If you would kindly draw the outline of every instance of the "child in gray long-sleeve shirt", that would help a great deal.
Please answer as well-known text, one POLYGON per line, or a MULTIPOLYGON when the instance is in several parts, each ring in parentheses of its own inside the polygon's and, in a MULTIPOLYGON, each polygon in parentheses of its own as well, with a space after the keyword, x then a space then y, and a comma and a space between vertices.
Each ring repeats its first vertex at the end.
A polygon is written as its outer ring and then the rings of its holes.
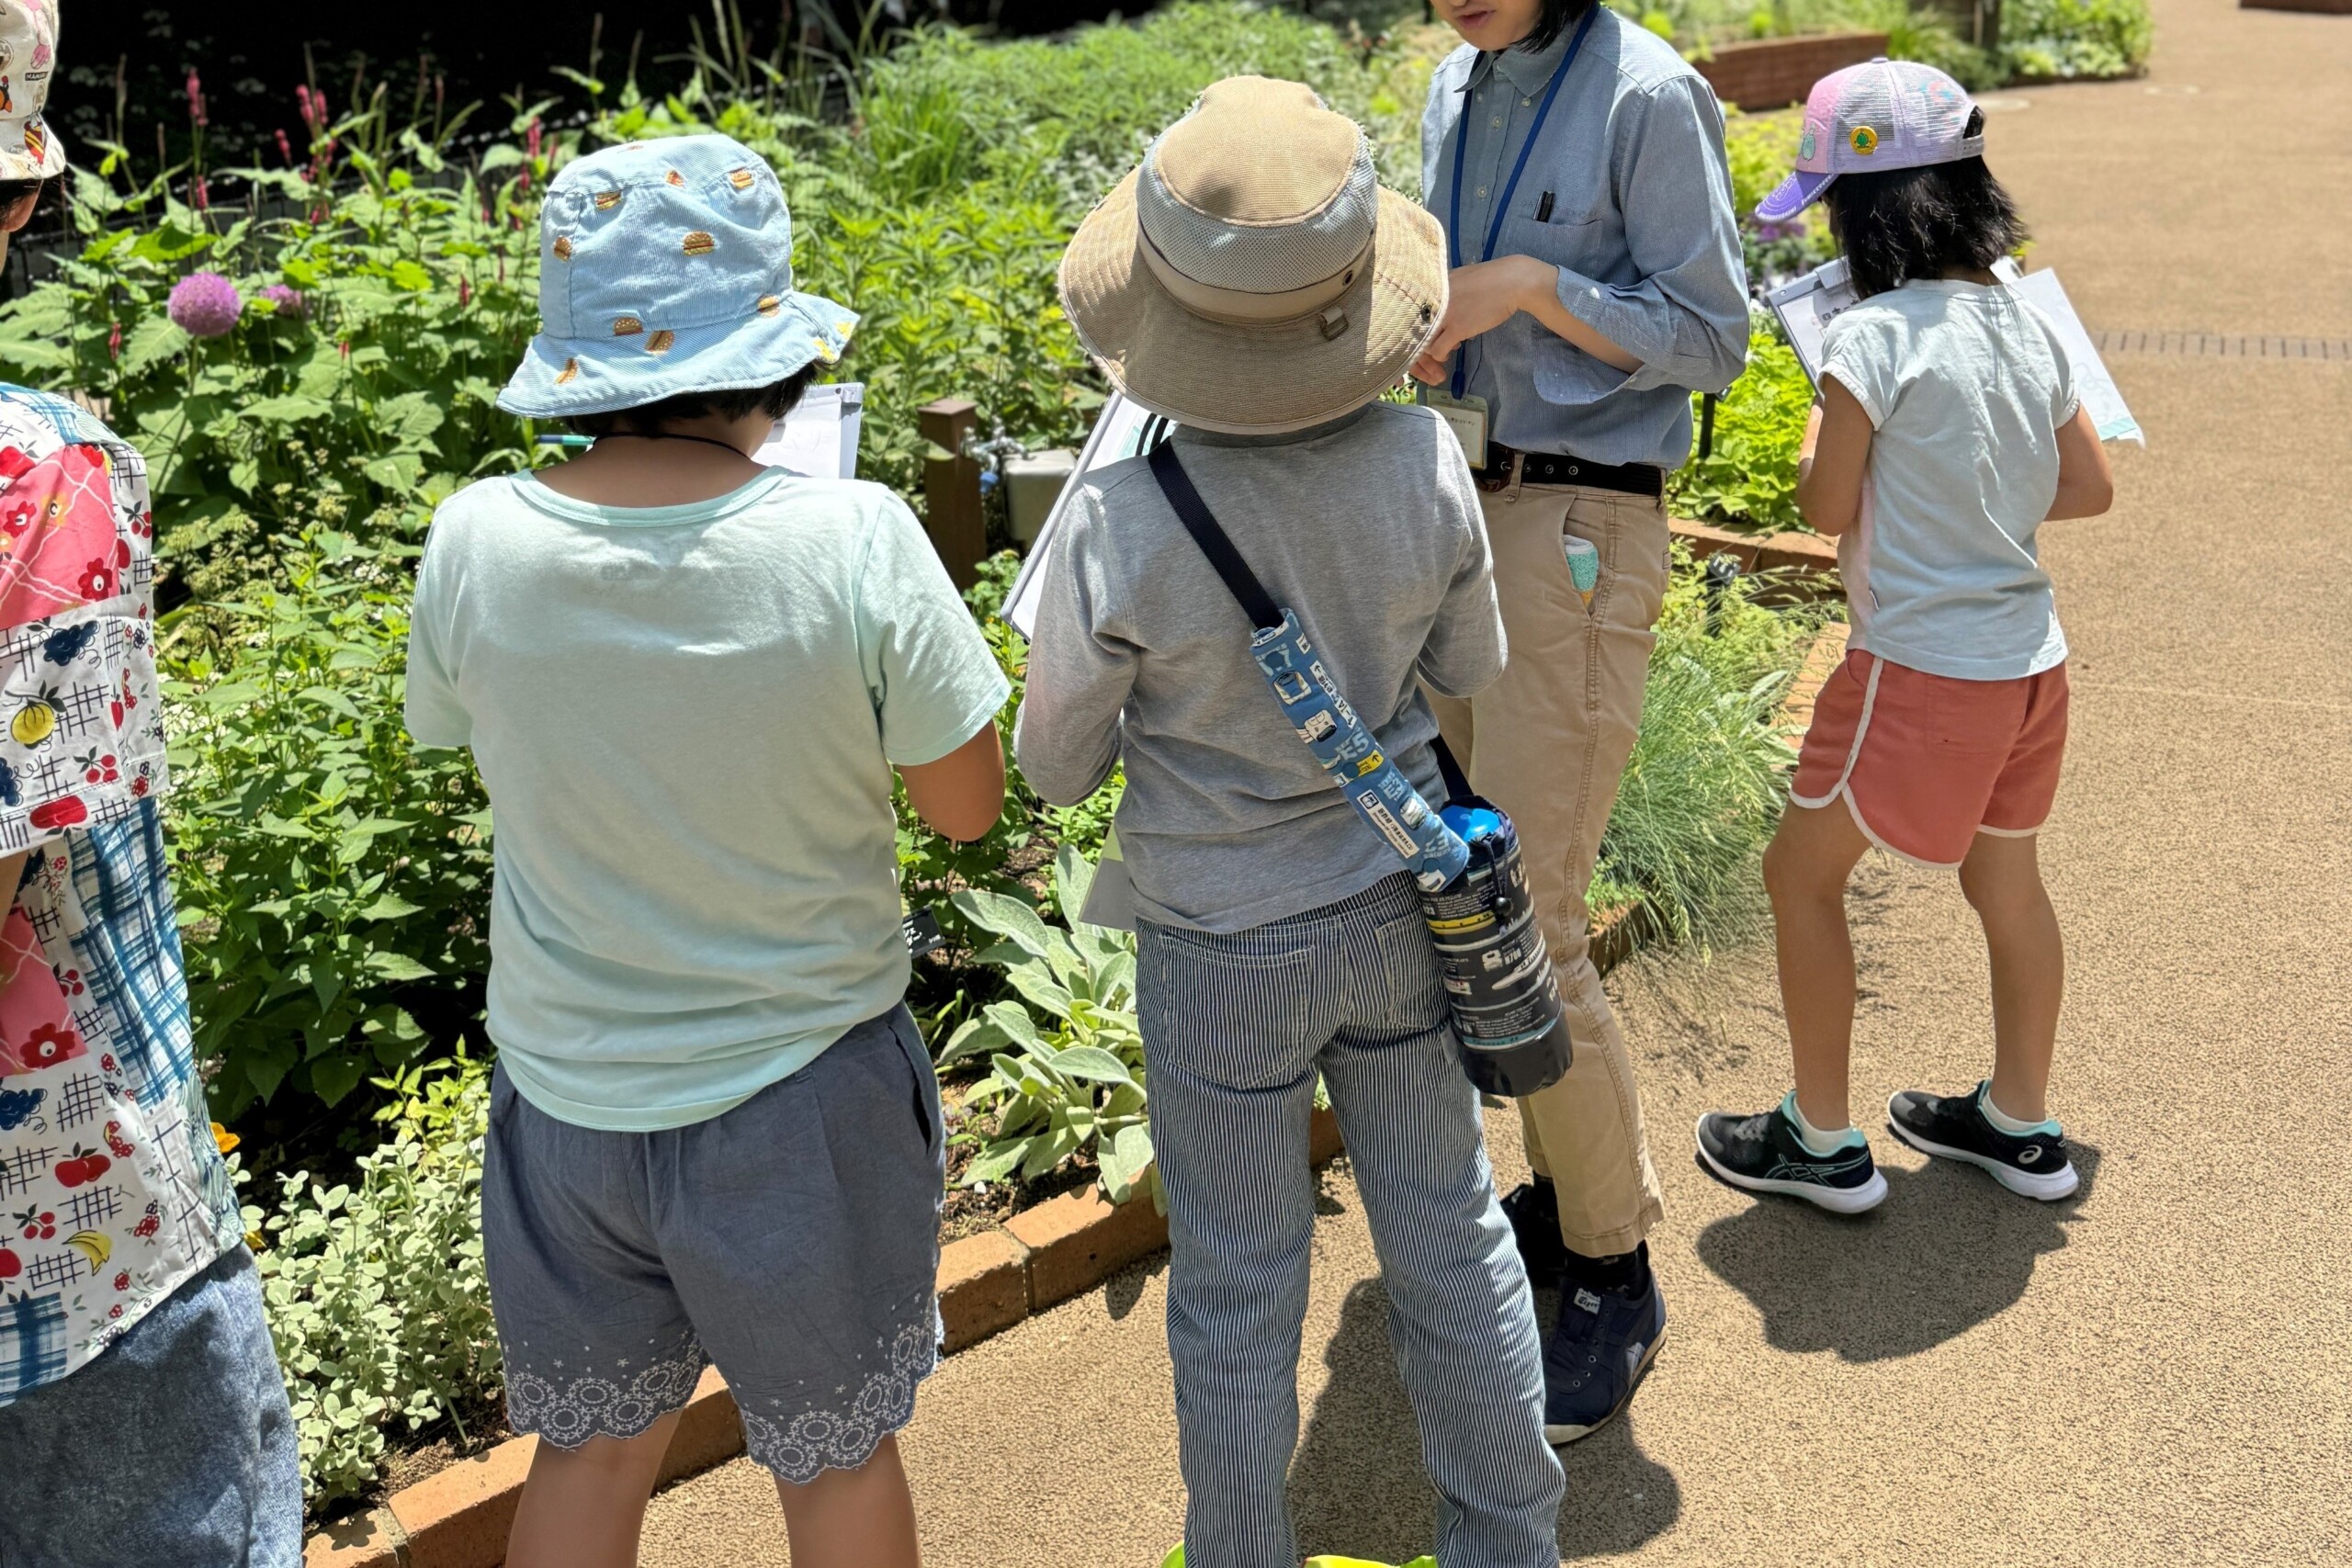
MULTIPOLYGON (((1116 820, 1138 911, 1137 996, 1157 1154, 1174 1247, 1167 1313, 1188 1507, 1187 1568, 1292 1568, 1300 1559, 1283 1494, 1297 1428, 1295 1381, 1314 1220, 1307 1122, 1319 1074, 1340 1119, 1392 1302, 1391 1329, 1439 1501, 1436 1549, 1449 1568, 1552 1568, 1562 1474, 1544 1438, 1539 1342, 1522 1267, 1492 1189, 1475 1093, 1463 1073, 1430 934, 1404 864, 1319 768, 1250 658, 1251 621, 1177 518, 1146 460, 1111 465, 1081 484, 1047 561, 1015 744, 1025 777, 1049 801, 1080 800, 1123 759, 1128 784, 1116 820)), ((1485 528, 1462 448, 1436 412, 1376 401, 1428 340, 1444 304, 1444 254, 1433 223, 1374 184, 1360 131, 1295 85, 1244 78, 1215 85, 1082 227, 1062 265, 1064 301, 1086 344, 1125 395, 1178 423, 1173 453, 1243 559, 1300 626, 1382 749, 1433 807, 1442 801, 1428 688, 1465 696, 1499 674, 1505 653, 1485 528)))

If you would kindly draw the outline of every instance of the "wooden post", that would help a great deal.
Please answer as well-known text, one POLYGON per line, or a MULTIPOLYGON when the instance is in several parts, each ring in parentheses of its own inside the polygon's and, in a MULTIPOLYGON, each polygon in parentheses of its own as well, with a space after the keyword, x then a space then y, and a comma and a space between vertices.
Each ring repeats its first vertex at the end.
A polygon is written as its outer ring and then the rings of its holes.
POLYGON ((959 592, 976 581, 976 567, 985 551, 985 528, 979 483, 981 468, 977 459, 964 455, 964 440, 977 432, 977 407, 968 400, 947 397, 919 408, 919 432, 925 441, 949 455, 927 458, 924 468, 925 531, 959 592))

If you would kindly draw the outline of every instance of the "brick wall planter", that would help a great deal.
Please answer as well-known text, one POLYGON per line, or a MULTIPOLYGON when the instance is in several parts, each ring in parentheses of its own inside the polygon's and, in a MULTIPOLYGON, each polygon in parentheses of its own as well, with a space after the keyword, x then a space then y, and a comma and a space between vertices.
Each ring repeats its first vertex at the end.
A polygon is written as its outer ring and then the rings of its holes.
POLYGON ((1785 597, 1805 600, 1843 595, 1837 575, 1837 548, 1835 541, 1813 534, 1792 531, 1764 535, 1741 533, 1705 524, 1678 519, 1670 522, 1671 536, 1687 546, 1699 560, 1722 553, 1734 557, 1744 574, 1764 571, 1786 573, 1790 580, 1785 597))
POLYGON ((1691 62, 1723 102, 1748 110, 1776 109, 1804 101, 1819 77, 1884 53, 1888 39, 1886 34, 1856 32, 1764 39, 1717 46, 1710 57, 1691 62))

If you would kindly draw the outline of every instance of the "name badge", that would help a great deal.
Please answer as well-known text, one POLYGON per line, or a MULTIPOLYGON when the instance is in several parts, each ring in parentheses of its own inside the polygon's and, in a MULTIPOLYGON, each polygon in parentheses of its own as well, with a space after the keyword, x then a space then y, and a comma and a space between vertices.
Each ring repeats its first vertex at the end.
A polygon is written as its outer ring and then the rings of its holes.
POLYGON ((1420 401, 1438 412, 1457 438, 1469 467, 1475 470, 1483 469, 1486 464, 1487 446, 1487 403, 1483 398, 1468 397, 1458 400, 1423 389, 1420 401))

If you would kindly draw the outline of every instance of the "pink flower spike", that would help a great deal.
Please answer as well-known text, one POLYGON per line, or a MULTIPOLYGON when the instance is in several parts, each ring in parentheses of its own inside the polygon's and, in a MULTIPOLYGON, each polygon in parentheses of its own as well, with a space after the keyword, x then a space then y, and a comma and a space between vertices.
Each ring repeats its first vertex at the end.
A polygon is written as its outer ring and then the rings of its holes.
POLYGON ((542 143, 542 128, 540 119, 535 116, 529 123, 526 131, 526 155, 535 162, 540 155, 542 143))
POLYGON ((198 73, 191 67, 186 80, 186 94, 193 123, 199 129, 205 128, 209 122, 198 73))
POLYGON ((294 163, 289 140, 283 129, 274 131, 277 145, 281 154, 282 160, 290 167, 294 163))
POLYGON ((122 332, 119 320, 112 323, 108 340, 109 359, 119 359, 122 341, 122 332))
POLYGON ((458 301, 462 310, 469 304, 472 291, 469 279, 461 276, 458 282, 458 301))

